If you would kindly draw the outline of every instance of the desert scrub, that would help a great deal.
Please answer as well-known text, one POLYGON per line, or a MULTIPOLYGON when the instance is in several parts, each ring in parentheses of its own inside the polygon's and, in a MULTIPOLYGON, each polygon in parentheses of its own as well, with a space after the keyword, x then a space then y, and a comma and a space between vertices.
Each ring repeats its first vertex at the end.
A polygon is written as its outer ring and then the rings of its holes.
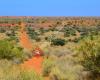
POLYGON ((51 41, 51 45, 60 46, 64 46, 66 43, 67 42, 63 39, 62 39, 56 38, 58 39, 54 39, 51 41))
POLYGON ((6 60, 0 60, 0 80, 18 80, 19 78, 18 79, 19 76, 18 75, 20 74, 20 70, 19 66, 15 65, 12 65, 14 64, 10 61, 6 60))
POLYGON ((78 45, 76 46, 78 47, 74 50, 77 50, 77 54, 80 62, 82 66, 83 65, 84 66, 86 70, 91 72, 91 74, 92 72, 95 78, 98 74, 100 77, 100 39, 99 35, 97 36, 89 36, 80 41, 78 45))
MULTIPOLYGON (((50 47, 46 47, 46 49, 44 55, 50 57, 54 57, 52 56, 58 57, 56 58, 62 57, 66 55, 72 55, 73 54, 72 50, 67 48, 67 46, 54 46, 50 47)), ((71 45, 71 49, 72 47, 72 45, 74 44, 69 44, 67 45, 71 45)), ((68 47, 69 47, 70 46, 68 46, 68 47)))
POLYGON ((50 59, 47 59, 45 58, 42 65, 43 65, 43 71, 42 72, 43 76, 49 76, 49 72, 50 73, 52 68, 54 65, 54 61, 50 59))
POLYGON ((69 56, 64 56, 66 57, 63 57, 57 60, 56 61, 55 65, 52 69, 50 75, 51 80, 81 80, 81 76, 82 78, 81 73, 83 69, 83 68, 80 64, 79 66, 76 60, 75 61, 73 57, 69 56))
POLYGON ((13 60, 17 59, 15 60, 23 61, 24 60, 24 56, 23 49, 21 47, 17 47, 15 43, 14 45, 13 42, 6 40, 0 40, 0 59, 4 59, 13 60))
POLYGON ((0 60, 0 80, 44 80, 43 77, 42 77, 34 72, 33 70, 28 70, 22 69, 20 65, 16 65, 11 62, 12 61, 4 60, 0 60))
POLYGON ((43 64, 43 76, 49 76, 50 78, 50 80, 82 80, 82 75, 83 67, 79 64, 78 63, 76 59, 75 59, 70 55, 64 55, 66 56, 58 57, 59 58, 55 57, 54 59, 54 56, 50 56, 47 60, 46 58, 43 64))
POLYGON ((67 26, 63 26, 65 27, 60 31, 64 32, 64 37, 75 36, 76 36, 76 30, 70 26, 71 27, 67 26))
POLYGON ((27 33, 31 39, 35 40, 38 39, 39 34, 40 33, 36 32, 36 30, 30 27, 27 28, 27 33))
POLYGON ((25 70, 21 72, 20 75, 20 79, 18 80, 44 80, 43 77, 37 74, 32 70, 25 70))

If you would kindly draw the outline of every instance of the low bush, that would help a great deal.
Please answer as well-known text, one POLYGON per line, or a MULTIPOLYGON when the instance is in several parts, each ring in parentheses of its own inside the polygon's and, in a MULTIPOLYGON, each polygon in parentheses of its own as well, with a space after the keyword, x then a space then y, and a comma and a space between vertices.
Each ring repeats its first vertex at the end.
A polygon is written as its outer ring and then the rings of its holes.
POLYGON ((86 37, 82 40, 79 42, 77 49, 74 50, 77 50, 78 55, 79 59, 79 60, 81 63, 86 69, 87 70, 92 72, 95 76, 99 74, 100 76, 100 40, 99 35, 97 36, 90 36, 86 37))
POLYGON ((64 39, 54 39, 51 41, 51 45, 62 46, 64 46, 66 42, 64 39))
POLYGON ((16 45, 9 41, 5 40, 0 40, 0 59, 5 59, 12 60, 17 59, 21 61, 25 60, 24 59, 24 55, 23 50, 21 47, 17 47, 16 45))
POLYGON ((64 36, 67 37, 72 36, 76 36, 76 32, 74 28, 66 26, 60 31, 63 31, 64 32, 64 36))
POLYGON ((42 72, 43 76, 48 76, 49 75, 54 64, 54 63, 55 62, 50 59, 44 59, 43 66, 43 71, 42 72))
POLYGON ((42 77, 34 72, 33 70, 28 70, 22 69, 20 65, 16 65, 11 62, 12 61, 4 60, 0 60, 0 80, 44 80, 43 77, 42 77))
POLYGON ((43 67, 43 72, 44 76, 49 76, 50 78, 50 80, 83 80, 81 79, 82 77, 81 73, 83 70, 83 68, 80 64, 79 66, 75 60, 74 62, 74 60, 71 56, 69 57, 66 56, 61 58, 55 59, 50 59, 50 58, 44 61, 46 62, 43 63, 44 69, 43 67))
POLYGON ((31 39, 36 40, 34 39, 38 39, 38 35, 40 35, 35 31, 36 30, 30 27, 27 28, 27 33, 31 39))
POLYGON ((7 31, 2 27, 0 27, 0 33, 5 33, 7 31))

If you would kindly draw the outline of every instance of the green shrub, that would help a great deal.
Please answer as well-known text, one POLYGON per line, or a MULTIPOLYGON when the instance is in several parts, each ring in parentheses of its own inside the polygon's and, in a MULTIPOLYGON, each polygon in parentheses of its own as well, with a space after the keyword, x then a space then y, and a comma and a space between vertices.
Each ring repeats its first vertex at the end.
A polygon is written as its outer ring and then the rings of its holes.
POLYGON ((48 76, 49 75, 54 64, 54 62, 50 59, 44 59, 43 66, 43 71, 42 72, 43 76, 48 76))
POLYGON ((28 27, 27 29, 27 33, 31 39, 35 40, 36 39, 37 39, 39 34, 35 31, 36 30, 31 27, 28 27))
POLYGON ((70 35, 75 36, 76 36, 76 32, 74 28, 66 26, 61 30, 64 32, 64 36, 67 37, 72 36, 70 35))
POLYGON ((30 38, 34 40, 38 38, 38 33, 34 31, 32 32, 27 33, 29 34, 30 38))
POLYGON ((38 43, 39 41, 40 43, 41 39, 40 37, 36 37, 35 39, 38 43))
POLYGON ((69 41, 77 43, 83 38, 81 37, 77 38, 72 39, 74 40, 69 39, 69 41))
POLYGON ((4 59, 13 60, 15 59, 22 60, 24 59, 24 55, 22 49, 23 48, 17 47, 11 42, 6 40, 0 40, 0 59, 4 59))
POLYGON ((86 68, 86 70, 90 71, 94 74, 97 75, 95 74, 100 74, 100 40, 99 36, 90 36, 88 37, 87 37, 80 41, 78 45, 77 49, 78 53, 77 51, 81 64, 86 68))
POLYGON ((53 27, 48 30, 50 31, 57 31, 59 30, 55 28, 57 27, 53 27))
POLYGON ((64 39, 54 39, 51 41, 51 45, 62 46, 64 46, 66 42, 64 39))
POLYGON ((2 27, 0 27, 0 33, 5 33, 7 31, 2 27))
POLYGON ((39 28, 40 34, 44 34, 45 33, 45 29, 44 28, 40 28, 40 30, 39 28))
POLYGON ((55 35, 50 36, 46 37, 45 36, 45 41, 46 39, 49 43, 50 42, 55 39, 55 35))

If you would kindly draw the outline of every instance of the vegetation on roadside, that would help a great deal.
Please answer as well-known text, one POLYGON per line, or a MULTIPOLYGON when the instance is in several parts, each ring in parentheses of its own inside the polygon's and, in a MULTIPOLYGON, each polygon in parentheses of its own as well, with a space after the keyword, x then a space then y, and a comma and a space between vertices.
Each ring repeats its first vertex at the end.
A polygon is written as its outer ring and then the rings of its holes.
POLYGON ((26 26, 24 30, 26 31, 33 44, 38 46, 42 49, 44 53, 42 57, 44 58, 42 66, 42 71, 41 76, 36 74, 35 71, 31 70, 25 70, 20 67, 20 63, 32 57, 33 55, 31 52, 26 49, 20 47, 19 38, 19 37, 18 33, 20 28, 19 27, 17 24, 19 24, 20 20, 20 18, 12 19, 9 20, 8 16, 7 18, 0 18, 0 23, 4 25, 0 25, 0 80, 44 80, 43 77, 46 77, 50 79, 51 80, 100 80, 100 37, 99 39, 100 33, 100 19, 98 18, 83 18, 83 17, 79 19, 80 18, 66 18, 68 17, 62 18, 24 18, 23 21, 24 22, 26 23, 26 26), (2 39, 2 34, 6 36, 3 38, 2 39), (8 23, 12 25, 5 25, 3 24, 8 24, 8 23))
POLYGON ((83 65, 84 66, 86 70, 91 72, 94 76, 94 77, 99 76, 100 76, 100 40, 99 35, 95 36, 90 36, 86 37, 81 41, 78 43, 77 52, 78 50, 77 54, 79 58, 79 60, 82 66, 83 65))
POLYGON ((0 80, 44 80, 43 77, 39 75, 32 70, 26 70, 21 68, 20 65, 13 64, 13 62, 11 61, 9 61, 5 59, 6 60, 0 60, 0 80))

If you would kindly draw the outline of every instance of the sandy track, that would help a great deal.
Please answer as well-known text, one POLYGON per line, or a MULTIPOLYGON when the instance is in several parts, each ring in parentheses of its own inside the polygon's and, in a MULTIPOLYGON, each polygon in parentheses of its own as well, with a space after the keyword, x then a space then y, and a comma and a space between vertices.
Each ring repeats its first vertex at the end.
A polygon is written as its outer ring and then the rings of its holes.
MULTIPOLYGON (((42 70, 42 67, 43 57, 39 56, 41 57, 34 57, 30 59, 27 61, 26 61, 22 64, 22 68, 23 67, 27 69, 31 69, 35 70, 38 74, 40 74, 42 70)), ((20 39, 19 40, 22 47, 28 49, 30 51, 32 51, 33 47, 32 42, 30 41, 28 36, 25 30, 25 28, 24 24, 21 24, 21 29, 19 33, 20 37, 19 36, 20 39)))

